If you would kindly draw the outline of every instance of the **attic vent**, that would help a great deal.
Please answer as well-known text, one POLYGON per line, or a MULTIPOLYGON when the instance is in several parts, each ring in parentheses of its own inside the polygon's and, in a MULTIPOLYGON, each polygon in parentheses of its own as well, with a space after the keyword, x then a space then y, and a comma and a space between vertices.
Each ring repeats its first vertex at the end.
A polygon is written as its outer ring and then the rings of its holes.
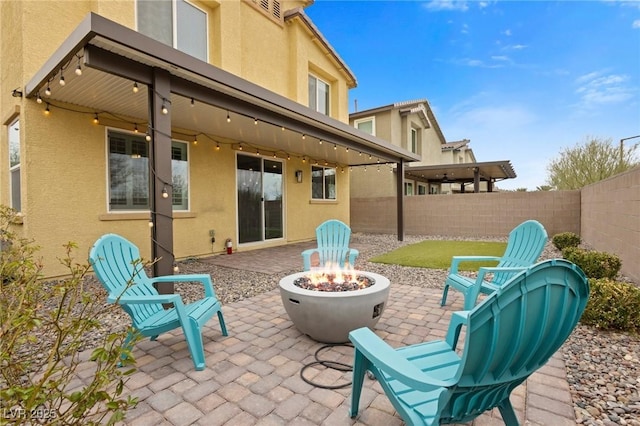
POLYGON ((251 4, 255 5, 256 8, 264 13, 270 17, 280 22, 282 21, 281 0, 245 0, 246 1, 250 1, 251 4))

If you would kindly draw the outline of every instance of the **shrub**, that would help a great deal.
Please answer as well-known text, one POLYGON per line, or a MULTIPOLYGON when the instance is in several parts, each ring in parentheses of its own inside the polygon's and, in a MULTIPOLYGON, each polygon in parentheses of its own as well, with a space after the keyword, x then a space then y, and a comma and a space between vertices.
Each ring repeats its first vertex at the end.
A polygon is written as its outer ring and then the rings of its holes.
POLYGON ((583 270, 587 277, 596 279, 605 278, 614 279, 618 273, 621 267, 621 261, 618 256, 604 252, 586 250, 576 247, 567 247, 562 251, 563 257, 567 260, 576 264, 583 270))
POLYGON ((553 245, 559 250, 563 250, 568 247, 577 247, 581 242, 580 236, 574 233, 570 232, 563 232, 553 236, 552 241, 553 245))
POLYGON ((71 242, 66 245, 66 257, 60 260, 69 271, 69 277, 53 282, 42 282, 42 266, 35 257, 38 248, 31 242, 18 237, 14 231, 16 212, 0 204, 0 274, 3 278, 0 284, 0 397, 3 413, 0 419, 13 424, 62 424, 66 425, 113 424, 123 419, 127 409, 137 404, 135 397, 121 397, 127 376, 135 371, 130 367, 134 362, 130 349, 121 347, 128 330, 107 335, 89 357, 80 355, 85 348, 86 336, 95 334, 100 328, 99 318, 109 309, 118 309, 113 305, 107 306, 84 288, 84 279, 89 269, 88 264, 75 264, 71 256, 75 247, 71 242), (93 373, 80 380, 75 372, 81 362, 92 362, 93 373), (118 368, 122 356, 122 363, 125 369, 118 368))
POLYGON ((590 325, 602 329, 611 329, 636 332, 640 330, 640 288, 628 283, 620 282, 604 278, 605 279, 590 279, 590 297, 586 308, 581 318, 583 324, 590 325))

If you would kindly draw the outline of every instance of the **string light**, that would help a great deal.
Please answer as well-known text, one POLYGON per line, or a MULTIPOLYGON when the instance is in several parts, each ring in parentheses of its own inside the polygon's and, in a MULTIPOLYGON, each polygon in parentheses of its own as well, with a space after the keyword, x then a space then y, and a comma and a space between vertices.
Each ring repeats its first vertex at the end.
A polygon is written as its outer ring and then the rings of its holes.
POLYGON ((82 71, 80 57, 78 57, 78 64, 75 70, 75 74, 78 76, 80 76, 82 75, 82 71))
POLYGON ((283 126, 282 125, 281 129, 284 133, 285 130, 285 127, 283 126))
POLYGON ((174 263, 173 268, 174 273, 178 273, 180 270, 178 265, 176 263, 175 265, 174 263))
POLYGON ((134 132, 137 133, 139 132, 138 128, 137 123, 134 123, 134 132))
POLYGON ((66 83, 64 77, 62 73, 62 70, 61 73, 59 81, 60 86, 65 86, 66 83))
POLYGON ((49 84, 48 82, 47 87, 45 90, 45 94, 46 96, 50 96, 51 94, 51 90, 49 84))
POLYGON ((50 113, 49 103, 47 103, 46 106, 44 113, 48 116, 50 113))
POLYGON ((198 144, 197 135, 194 135, 193 144, 196 145, 198 144))
POLYGON ((97 113, 95 113, 94 116, 93 123, 95 124, 99 124, 99 118, 97 113))
POLYGON ((168 190, 167 192, 166 184, 163 188, 162 193, 162 198, 166 198, 165 199, 169 197, 168 190))
POLYGON ((220 150, 220 146, 218 142, 216 144, 216 148, 215 148, 217 151, 220 150))
POLYGON ((239 146, 239 150, 242 151, 243 149, 243 147, 241 143, 239 146))
POLYGON ((257 125, 258 123, 258 119, 256 118, 254 118, 254 125, 257 125))
POLYGON ((161 109, 162 114, 167 115, 168 113, 168 109, 166 105, 167 100, 163 98, 161 109))
POLYGON ((306 134, 303 133, 301 137, 304 141, 306 138, 306 134))
POLYGON ((148 223, 149 228, 153 228, 154 226, 154 224, 152 220, 151 219, 148 223))
POLYGON ((39 93, 37 95, 36 101, 39 105, 40 104, 43 102, 41 97, 39 93))
POLYGON ((346 151, 348 154, 349 150, 349 147, 346 147, 346 151))
POLYGON ((132 89, 133 93, 138 93, 139 89, 138 84, 137 82, 134 82, 132 89))
POLYGON ((193 107, 195 106, 195 102, 194 98, 191 98, 190 102, 190 106, 193 107))
POLYGON ((337 146, 338 145, 334 144, 334 150, 337 150, 337 146))
POLYGON ((145 140, 148 142, 149 142, 153 139, 152 138, 148 130, 145 136, 145 140))
POLYGON ((231 121, 230 115, 228 110, 227 112, 227 116, 226 119, 227 123, 230 123, 231 121))
POLYGON ((321 138, 319 141, 320 146, 321 145, 323 144, 323 140, 321 138))

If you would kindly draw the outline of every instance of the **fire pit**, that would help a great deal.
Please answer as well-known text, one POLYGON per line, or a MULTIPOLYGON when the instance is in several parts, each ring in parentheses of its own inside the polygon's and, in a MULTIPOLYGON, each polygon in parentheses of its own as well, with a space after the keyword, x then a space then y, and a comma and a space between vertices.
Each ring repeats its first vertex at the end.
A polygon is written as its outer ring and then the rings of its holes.
POLYGON ((387 278, 376 273, 360 271, 345 271, 324 269, 297 273, 282 278, 279 283, 281 296, 286 312, 298 330, 317 341, 325 343, 342 343, 348 341, 348 332, 361 327, 373 328, 382 314, 387 301, 390 283, 387 278))

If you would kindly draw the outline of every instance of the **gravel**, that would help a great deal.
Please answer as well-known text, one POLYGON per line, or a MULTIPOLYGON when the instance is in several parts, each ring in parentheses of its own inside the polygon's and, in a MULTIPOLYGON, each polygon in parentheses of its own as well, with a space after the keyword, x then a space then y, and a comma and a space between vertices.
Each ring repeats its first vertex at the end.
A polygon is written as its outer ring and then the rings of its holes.
MULTIPOLYGON (((579 324, 562 348, 577 423, 588 425, 629 425, 640 426, 640 398, 638 390, 640 386, 640 336, 624 333, 606 332, 579 324)), ((406 236, 405 241, 398 241, 395 235, 375 235, 354 233, 351 239, 353 244, 362 247, 358 261, 358 268, 384 275, 395 283, 441 289, 448 271, 370 263, 365 260, 401 246, 429 239, 443 239, 437 236, 406 236)), ((280 277, 297 271, 286 271, 278 275, 236 270, 207 264, 196 259, 179 262, 180 273, 209 273, 213 277, 217 295, 223 304, 245 299, 276 288, 280 277)), ((129 323, 129 319, 120 308, 112 306, 103 320, 113 332, 115 323, 124 329, 129 323)), ((176 284, 176 290, 187 301, 202 297, 202 291, 196 286, 176 284)), ((106 298, 106 294, 94 277, 87 277, 87 285, 95 288, 96 297, 106 298)), ((560 252, 549 242, 540 259, 561 257, 560 252)), ((101 333, 95 333, 87 342, 88 349, 101 340, 101 333)), ((494 238, 486 240, 500 241, 494 238)))

